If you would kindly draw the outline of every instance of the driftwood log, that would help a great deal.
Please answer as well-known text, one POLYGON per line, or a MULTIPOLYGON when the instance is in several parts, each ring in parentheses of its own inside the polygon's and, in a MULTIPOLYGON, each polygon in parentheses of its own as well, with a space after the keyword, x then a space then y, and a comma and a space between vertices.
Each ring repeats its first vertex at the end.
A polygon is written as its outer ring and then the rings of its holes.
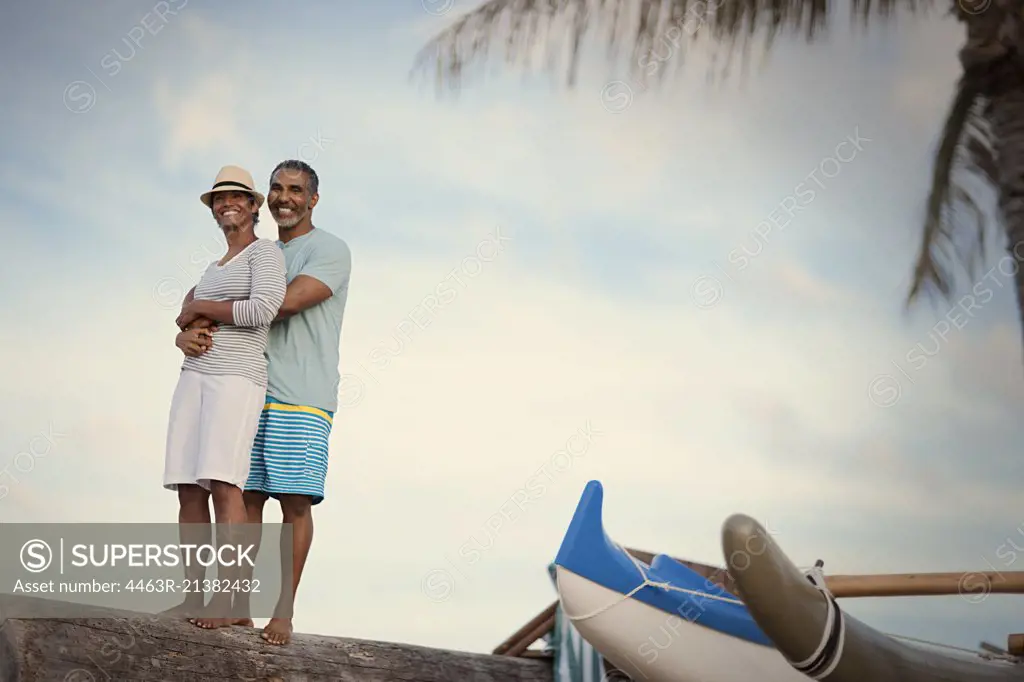
POLYGON ((264 643, 257 629, 235 627, 206 632, 184 621, 110 611, 117 617, 81 618, 9 618, 0 621, 0 682, 110 682, 114 681, 211 682, 226 680, 289 682, 321 681, 346 682, 553 682, 551 661, 451 651, 412 645, 298 634, 287 647, 264 643))

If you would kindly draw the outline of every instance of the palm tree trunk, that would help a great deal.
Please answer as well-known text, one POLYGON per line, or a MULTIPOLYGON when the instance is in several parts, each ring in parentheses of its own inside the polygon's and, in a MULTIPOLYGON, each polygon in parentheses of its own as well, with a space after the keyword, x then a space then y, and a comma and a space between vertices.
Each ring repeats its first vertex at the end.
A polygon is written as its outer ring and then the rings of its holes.
POLYGON ((1024 336, 1024 14, 1019 0, 985 0, 975 11, 964 11, 965 3, 960 1, 960 20, 966 23, 967 41, 959 56, 965 71, 975 76, 981 93, 987 102, 985 116, 990 124, 995 151, 994 179, 998 189, 998 208, 1007 239, 1008 259, 999 259, 1000 277, 1013 276, 1022 330, 1024 336))
POLYGON ((1022 331, 1024 336, 1024 79, 1019 72, 1019 64, 1011 68, 1003 68, 997 92, 990 96, 989 118, 996 146, 996 169, 998 185, 998 205, 1007 239, 1008 259, 1000 259, 999 265, 1001 278, 1013 274, 1022 331), (1005 77, 1012 78, 1015 82, 1006 82, 1005 77))
POLYGON ((1011 259, 999 259, 1000 276, 1007 276, 1012 273, 1017 292, 1017 306, 1020 312, 1022 336, 1024 333, 1024 80, 1010 87, 1000 88, 1001 92, 990 99, 989 119, 995 140, 996 160, 996 176, 998 180, 998 205, 1004 227, 1007 233, 1007 249, 1011 259))

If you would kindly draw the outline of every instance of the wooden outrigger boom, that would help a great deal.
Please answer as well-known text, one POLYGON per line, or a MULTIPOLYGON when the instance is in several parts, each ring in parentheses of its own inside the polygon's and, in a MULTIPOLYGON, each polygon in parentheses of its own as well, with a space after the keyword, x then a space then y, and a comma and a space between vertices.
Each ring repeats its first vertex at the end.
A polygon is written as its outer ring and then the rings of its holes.
POLYGON ((837 598, 906 596, 928 596, 960 594, 972 600, 984 598, 986 594, 1024 594, 1024 571, 998 572, 971 571, 962 573, 923 573, 856 575, 826 575, 825 579, 830 592, 837 598))

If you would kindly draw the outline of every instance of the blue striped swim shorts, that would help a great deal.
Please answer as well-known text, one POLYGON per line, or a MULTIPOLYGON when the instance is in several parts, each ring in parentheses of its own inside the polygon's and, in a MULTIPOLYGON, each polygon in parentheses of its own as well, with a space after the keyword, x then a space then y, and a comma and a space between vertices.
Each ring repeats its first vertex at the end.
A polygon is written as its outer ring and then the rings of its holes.
POLYGON ((319 504, 324 498, 324 489, 328 463, 328 443, 333 421, 333 413, 313 407, 283 403, 268 395, 263 408, 253 446, 249 474, 243 490, 262 492, 275 499, 284 494, 306 495, 312 498, 312 504, 319 504))

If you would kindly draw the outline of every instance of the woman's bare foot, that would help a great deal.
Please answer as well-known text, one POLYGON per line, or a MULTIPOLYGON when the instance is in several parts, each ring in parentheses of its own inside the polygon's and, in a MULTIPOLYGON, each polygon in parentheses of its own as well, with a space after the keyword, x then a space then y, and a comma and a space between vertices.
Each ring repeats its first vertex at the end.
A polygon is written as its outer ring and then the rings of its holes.
POLYGON ((292 635, 292 623, 290 618, 272 618, 262 632, 261 637, 266 641, 272 644, 279 645, 284 645, 289 643, 292 635))
POLYGON ((214 596, 208 605, 194 617, 189 618, 189 622, 203 629, 214 629, 238 625, 253 627, 255 623, 248 617, 239 617, 237 611, 232 612, 231 601, 226 592, 214 596))
POLYGON ((191 623, 203 629, 215 629, 223 627, 228 627, 237 625, 250 627, 254 627, 253 621, 248 618, 198 618, 194 619, 189 619, 191 623))

